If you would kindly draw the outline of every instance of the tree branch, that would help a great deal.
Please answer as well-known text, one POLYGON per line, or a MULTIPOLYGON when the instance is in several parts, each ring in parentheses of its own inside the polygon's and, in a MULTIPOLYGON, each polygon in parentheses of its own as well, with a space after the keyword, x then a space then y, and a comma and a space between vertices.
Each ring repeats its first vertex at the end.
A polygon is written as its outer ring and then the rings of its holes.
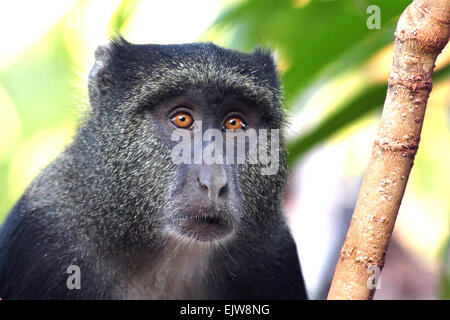
POLYGON ((372 153, 345 242, 342 249, 329 293, 328 299, 372 299, 376 290, 372 281, 377 269, 380 273, 384 265, 384 260, 397 215, 418 147, 427 102, 432 86, 432 77, 436 58, 448 42, 450 34, 450 0, 416 0, 408 6, 400 17, 395 34, 394 51, 392 69, 388 82, 388 89, 377 137, 373 145, 372 153))

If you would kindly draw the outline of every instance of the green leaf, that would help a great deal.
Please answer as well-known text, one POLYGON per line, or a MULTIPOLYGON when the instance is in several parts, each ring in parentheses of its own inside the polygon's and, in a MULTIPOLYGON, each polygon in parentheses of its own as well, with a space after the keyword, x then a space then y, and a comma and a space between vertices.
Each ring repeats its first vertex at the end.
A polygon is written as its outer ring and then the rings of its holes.
POLYGON ((110 23, 110 35, 114 35, 122 33, 127 24, 136 11, 139 0, 122 0, 121 2, 113 14, 110 23))
MULTIPOLYGON (((315 146, 321 143, 348 125, 361 118, 370 112, 376 110, 380 110, 385 100, 387 88, 387 83, 374 86, 370 86, 366 88, 346 104, 331 114, 327 116, 314 128, 304 135, 291 142, 288 146, 288 154, 287 161, 289 166, 291 166, 308 151, 315 146)), ((450 75, 450 65, 440 70, 436 71, 433 77, 433 82, 435 83, 450 75)))
POLYGON ((29 48, 7 69, 0 74, 0 82, 13 100, 19 114, 23 127, 26 128, 25 136, 43 128, 50 127, 55 124, 75 119, 78 111, 74 105, 73 97, 76 93, 76 88, 68 79, 76 79, 77 75, 74 69, 74 62, 67 45, 63 28, 57 23, 45 36, 29 48), (39 112, 31 111, 29 109, 39 110, 39 112))
POLYGON ((214 26, 220 30, 226 27, 235 28, 233 46, 248 51, 256 45, 270 44, 277 49, 280 56, 287 66, 282 77, 286 100, 288 107, 292 104, 293 100, 315 83, 317 78, 333 64, 333 73, 341 72, 358 66, 369 59, 374 53, 392 41, 397 18, 410 2, 406 0, 396 1, 385 0, 371 1, 327 1, 313 0, 303 7, 295 7, 295 1, 282 0, 278 1, 248 0, 239 3, 230 8, 217 19, 214 26), (379 6, 381 11, 381 30, 371 30, 367 28, 366 21, 369 16, 365 11, 369 5, 375 4, 379 6))

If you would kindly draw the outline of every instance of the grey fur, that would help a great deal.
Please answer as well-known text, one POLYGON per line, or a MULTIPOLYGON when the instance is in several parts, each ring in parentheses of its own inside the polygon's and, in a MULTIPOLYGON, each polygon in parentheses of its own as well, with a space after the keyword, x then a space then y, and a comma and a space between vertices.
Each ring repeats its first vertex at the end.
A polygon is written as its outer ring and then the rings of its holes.
POLYGON ((180 243, 165 235, 164 212, 173 206, 179 174, 170 157, 170 146, 150 111, 169 98, 190 90, 198 90, 210 96, 238 95, 261 113, 266 128, 281 128, 284 120, 279 79, 270 53, 260 50, 247 54, 221 48, 209 43, 164 46, 160 45, 133 45, 120 38, 96 51, 96 62, 89 76, 90 113, 80 126, 72 144, 34 180, 6 219, 0 232, 0 297, 7 299, 38 299, 201 298, 245 298, 306 298, 305 291, 295 247, 281 210, 281 197, 287 174, 283 145, 280 157, 280 169, 275 176, 262 176, 258 166, 241 165, 234 176, 235 193, 240 195, 240 202, 234 209, 237 217, 236 236, 228 241, 205 245, 190 242, 180 243), (67 290, 65 283, 69 264, 79 265, 82 273, 82 290, 67 290))

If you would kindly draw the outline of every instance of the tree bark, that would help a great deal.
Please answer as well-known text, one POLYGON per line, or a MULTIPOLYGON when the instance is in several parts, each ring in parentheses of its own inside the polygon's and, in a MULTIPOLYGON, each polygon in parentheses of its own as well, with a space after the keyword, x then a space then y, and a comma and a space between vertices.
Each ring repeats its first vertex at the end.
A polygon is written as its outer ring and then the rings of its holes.
POLYGON ((346 239, 341 251, 328 297, 328 299, 372 299, 376 290, 375 284, 384 265, 384 260, 397 215, 418 147, 427 102, 432 86, 432 77, 436 58, 448 42, 450 34, 450 0, 415 0, 405 10, 399 20, 395 34, 392 70, 388 80, 388 89, 380 124, 373 147, 371 157, 358 198, 346 239))

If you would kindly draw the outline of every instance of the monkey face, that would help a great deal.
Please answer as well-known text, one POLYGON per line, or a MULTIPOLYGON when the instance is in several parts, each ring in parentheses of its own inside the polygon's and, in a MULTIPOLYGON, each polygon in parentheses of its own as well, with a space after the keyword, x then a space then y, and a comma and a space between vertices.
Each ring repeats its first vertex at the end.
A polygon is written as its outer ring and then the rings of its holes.
POLYGON ((94 138, 106 145, 97 147, 108 151, 99 157, 110 165, 101 165, 109 171, 104 175, 113 178, 109 185, 122 206, 117 211, 123 233, 141 246, 150 245, 152 238, 146 235, 157 233, 184 241, 200 243, 214 243, 238 239, 242 241, 264 232, 280 219, 281 195, 286 176, 283 141, 281 131, 284 117, 280 104, 280 92, 278 76, 270 55, 260 51, 248 54, 220 48, 211 44, 196 44, 179 46, 133 45, 120 41, 97 50, 96 64, 91 72, 89 89, 91 103, 94 107, 90 121, 107 128, 101 132, 102 138, 94 138), (261 162, 264 152, 276 156, 261 162), (272 134, 269 140, 266 134, 272 134))
POLYGON ((235 95, 225 94, 198 89, 189 89, 183 93, 160 104, 150 111, 152 125, 161 129, 161 137, 171 149, 171 161, 175 163, 174 176, 163 212, 165 229, 168 234, 204 242, 226 239, 232 237, 243 214, 243 205, 238 184, 238 166, 246 163, 237 164, 237 157, 248 155, 248 141, 244 141, 244 148, 237 150, 237 140, 227 144, 227 133, 232 134, 238 130, 246 130, 255 129, 262 124, 262 119, 245 103, 235 95), (233 153, 233 157, 229 157, 229 152, 233 153), (234 150, 228 150, 231 145, 234 150))

